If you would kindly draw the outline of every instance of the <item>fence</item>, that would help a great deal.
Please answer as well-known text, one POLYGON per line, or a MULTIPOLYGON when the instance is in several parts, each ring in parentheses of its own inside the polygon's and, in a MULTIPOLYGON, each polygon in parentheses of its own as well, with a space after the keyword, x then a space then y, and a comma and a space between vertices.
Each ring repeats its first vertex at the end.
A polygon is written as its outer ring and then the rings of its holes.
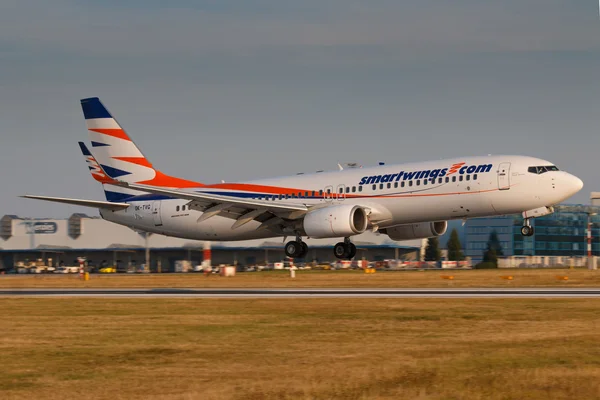
MULTIPOLYGON (((578 257, 545 256, 544 256, 514 256, 498 259, 498 268, 558 268, 581 267, 588 267, 587 261, 588 261, 587 257, 582 256, 578 257)), ((598 261, 599 257, 595 256, 592 259, 592 263, 594 270, 598 265, 598 261)))

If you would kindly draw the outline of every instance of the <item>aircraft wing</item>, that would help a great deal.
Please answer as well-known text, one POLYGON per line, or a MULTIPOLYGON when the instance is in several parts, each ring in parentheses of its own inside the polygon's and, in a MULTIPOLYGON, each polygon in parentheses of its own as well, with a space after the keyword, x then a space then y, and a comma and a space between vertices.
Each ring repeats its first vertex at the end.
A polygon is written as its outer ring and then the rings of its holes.
POLYGON ((100 201, 77 199, 54 197, 31 195, 25 195, 19 197, 25 198, 41 200, 62 203, 81 206, 88 207, 110 210, 121 210, 131 206, 127 203, 119 203, 104 201, 100 201))
POLYGON ((302 218, 309 209, 305 204, 279 204, 271 201, 251 199, 242 199, 231 196, 185 191, 131 183, 119 181, 111 184, 136 190, 190 201, 189 206, 193 209, 204 213, 197 219, 200 222, 217 215, 237 220, 232 227, 232 230, 253 220, 263 223, 262 228, 274 228, 278 225, 286 225, 284 219, 291 220, 302 218))

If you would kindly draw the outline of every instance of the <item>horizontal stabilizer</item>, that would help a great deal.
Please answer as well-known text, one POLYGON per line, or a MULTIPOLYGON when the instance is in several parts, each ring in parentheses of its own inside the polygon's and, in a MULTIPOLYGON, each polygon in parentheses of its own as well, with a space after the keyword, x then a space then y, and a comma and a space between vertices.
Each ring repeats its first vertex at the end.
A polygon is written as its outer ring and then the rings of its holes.
POLYGON ((31 195, 25 195, 19 197, 25 198, 41 200, 75 205, 116 211, 117 210, 122 210, 131 206, 127 203, 117 203, 105 201, 100 201, 77 199, 54 197, 31 195))

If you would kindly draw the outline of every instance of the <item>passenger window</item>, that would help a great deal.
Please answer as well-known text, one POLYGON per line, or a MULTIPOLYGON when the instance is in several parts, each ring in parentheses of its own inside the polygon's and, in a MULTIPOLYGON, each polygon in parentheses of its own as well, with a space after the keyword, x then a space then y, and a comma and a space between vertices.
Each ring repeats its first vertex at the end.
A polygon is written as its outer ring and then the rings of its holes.
POLYGON ((446 177, 445 180, 446 183, 449 183, 450 179, 449 177, 446 177))
POLYGON ((443 178, 439 178, 438 183, 441 184, 443 183, 443 178))
POLYGON ((289 197, 289 196, 287 193, 285 196, 286 201, 288 199, 289 197))
POLYGON ((342 189, 344 188, 339 188, 339 193, 342 194, 344 190, 342 189))
POLYGON ((307 192, 309 191, 305 192, 305 197, 308 198, 309 196, 309 192, 307 192))
POLYGON ((377 186, 378 185, 374 184, 372 186, 372 190, 376 190, 377 186))
POLYGON ((362 186, 359 186, 358 188, 359 192, 362 192, 362 186))
POLYGON ((346 193, 348 193, 350 192, 350 187, 346 187, 346 191, 345 189, 346 193))
POLYGON ((280 193, 278 197, 280 201, 281 199, 282 201, 282 196, 280 193))
POLYGON ((426 179, 424 179, 423 182, 424 185, 427 185, 428 184, 428 180, 426 179))
POLYGON ((394 184, 394 188, 398 188, 398 182, 395 182, 394 184))
POLYGON ((312 191, 312 196, 314 199, 315 195, 315 191, 312 191))
POLYGON ((180 206, 177 206, 176 209, 177 212, 181 211, 180 210, 180 206))
POLYGON ((384 184, 380 184, 380 189, 383 190, 384 186, 384 184))
POLYGON ((477 180, 477 176, 478 178, 477 174, 474 174, 473 176, 473 180, 477 180))
POLYGON ((404 188, 405 186, 405 182, 403 182, 405 181, 401 182, 401 187, 404 188))
POLYGON ((331 194, 331 189, 327 189, 327 193, 330 194, 331 194))
POLYGON ((355 193, 356 191, 356 186, 353 186, 352 189, 352 193, 355 193))
POLYGON ((413 181, 409 181, 409 186, 413 186, 413 181))
POLYGON ((471 180, 470 179, 470 175, 467 175, 466 178, 467 181, 471 180))
POLYGON ((392 188, 391 187, 391 183, 388 183, 387 186, 388 189, 392 188))
POLYGON ((462 175, 459 177, 459 181, 461 181, 462 183, 463 179, 463 176, 462 175))
POLYGON ((420 180, 417 180, 416 183, 417 186, 420 186, 420 180))
POLYGON ((322 197, 323 195, 323 190, 319 190, 319 196, 322 197))
POLYGON ((456 176, 453 176, 452 178, 452 182, 456 182, 456 176))

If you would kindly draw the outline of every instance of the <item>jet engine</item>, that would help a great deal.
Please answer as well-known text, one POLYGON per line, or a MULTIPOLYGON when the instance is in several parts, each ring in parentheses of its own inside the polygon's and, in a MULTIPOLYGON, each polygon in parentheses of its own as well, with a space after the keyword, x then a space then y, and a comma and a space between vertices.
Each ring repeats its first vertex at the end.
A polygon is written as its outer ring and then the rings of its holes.
POLYGON ((421 239, 443 235, 447 230, 447 221, 439 221, 437 222, 419 223, 415 224, 395 226, 390 228, 380 229, 380 232, 388 235, 392 240, 397 241, 416 239, 421 239))
POLYGON ((317 209, 306 214, 303 221, 303 228, 307 236, 315 238, 342 237, 346 237, 363 233, 366 229, 368 224, 368 220, 366 212, 362 207, 353 205, 337 205, 317 209))

